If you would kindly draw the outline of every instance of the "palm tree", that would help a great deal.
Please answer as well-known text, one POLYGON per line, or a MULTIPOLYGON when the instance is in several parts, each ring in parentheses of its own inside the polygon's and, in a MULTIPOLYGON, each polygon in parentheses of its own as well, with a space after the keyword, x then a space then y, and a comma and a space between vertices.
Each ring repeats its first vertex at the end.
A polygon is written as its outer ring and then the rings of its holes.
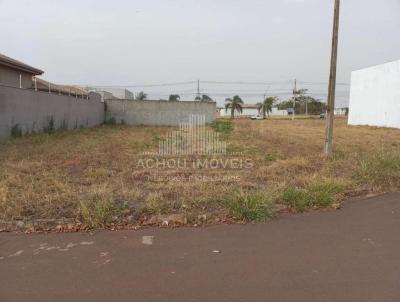
POLYGON ((178 101, 180 100, 180 96, 177 94, 171 94, 169 97, 169 101, 178 101))
POLYGON ((142 91, 137 94, 136 95, 136 100, 146 100, 147 98, 147 94, 142 91))
POLYGON ((238 113, 242 113, 243 112, 243 108, 242 105, 244 104, 242 99, 237 95, 232 98, 227 98, 225 101, 225 109, 227 112, 229 108, 231 111, 231 118, 234 119, 234 114, 236 110, 238 113))
POLYGON ((269 117, 269 113, 272 112, 272 108, 274 103, 277 102, 278 98, 276 97, 268 97, 261 103, 257 103, 258 109, 261 113, 262 112, 264 120, 266 117, 266 115, 267 113, 269 117))
POLYGON ((203 94, 202 96, 196 96, 195 101, 208 102, 213 102, 213 99, 207 95, 203 94))

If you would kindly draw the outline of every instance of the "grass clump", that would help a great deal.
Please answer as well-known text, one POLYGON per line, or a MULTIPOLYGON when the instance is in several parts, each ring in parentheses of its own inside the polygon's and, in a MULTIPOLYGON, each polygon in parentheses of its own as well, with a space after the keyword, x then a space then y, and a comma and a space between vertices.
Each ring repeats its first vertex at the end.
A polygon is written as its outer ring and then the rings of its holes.
POLYGON ((167 212, 168 212, 169 205, 168 204, 162 193, 158 192, 154 192, 156 193, 151 193, 146 197, 145 202, 145 212, 149 213, 150 214, 163 214, 167 212))
POLYGON ((227 137, 230 135, 234 128, 232 123, 231 120, 223 119, 225 120, 219 119, 221 120, 216 120, 211 123, 211 127, 217 132, 221 134, 222 136, 226 138, 227 137))
POLYGON ((93 228, 96 227, 104 227, 112 222, 112 218, 114 211, 114 206, 112 200, 101 200, 97 201, 80 201, 79 206, 79 212, 80 220, 85 224, 93 228))
POLYGON ((370 185, 375 190, 397 190, 400 186, 400 152, 396 151, 388 152, 384 152, 382 151, 375 154, 366 157, 360 160, 359 168, 356 174, 356 179, 361 183, 370 185))
POLYGON ((285 189, 282 194, 282 199, 285 204, 290 208, 294 210, 299 212, 303 212, 311 208, 319 208, 328 207, 332 205, 337 199, 338 195, 343 192, 345 188, 343 185, 332 182, 325 183, 321 183, 313 184, 309 185, 303 189, 291 187, 285 189))
POLYGON ((268 194, 263 192, 256 192, 246 193, 240 192, 235 194, 225 202, 225 207, 229 210, 229 214, 234 218, 239 220, 248 221, 264 221, 274 216, 274 198, 272 194, 268 194))

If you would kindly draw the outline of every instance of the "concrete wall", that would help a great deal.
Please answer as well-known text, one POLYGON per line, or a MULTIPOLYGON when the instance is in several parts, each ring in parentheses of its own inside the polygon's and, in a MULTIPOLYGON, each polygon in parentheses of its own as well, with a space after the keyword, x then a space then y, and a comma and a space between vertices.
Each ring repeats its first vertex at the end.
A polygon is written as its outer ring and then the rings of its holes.
POLYGON ((17 70, 6 66, 1 66, 0 64, 0 85, 15 87, 16 88, 20 88, 20 74, 21 76, 21 80, 22 88, 26 88, 27 89, 32 87, 32 74, 17 70))
POLYGON ((388 63, 352 72, 351 83, 349 113, 349 125, 364 125, 400 128, 400 61, 388 63))
POLYGON ((106 120, 113 118, 119 123, 122 121, 129 125, 141 125, 164 126, 177 126, 182 122, 188 122, 189 115, 196 114, 196 115, 205 114, 207 124, 215 120, 216 106, 216 102, 197 102, 175 101, 156 101, 146 100, 142 101, 132 100, 106 100, 107 113, 106 114, 106 120))
POLYGON ((78 127, 89 127, 99 125, 104 122, 104 103, 102 103, 100 95, 93 93, 89 93, 89 99, 84 99, 67 96, 34 91, 10 87, 0 86, 0 137, 2 138, 10 136, 13 128, 17 128, 21 129, 23 133, 40 132, 49 126, 51 119, 53 119, 55 128, 65 128, 72 129, 78 127))

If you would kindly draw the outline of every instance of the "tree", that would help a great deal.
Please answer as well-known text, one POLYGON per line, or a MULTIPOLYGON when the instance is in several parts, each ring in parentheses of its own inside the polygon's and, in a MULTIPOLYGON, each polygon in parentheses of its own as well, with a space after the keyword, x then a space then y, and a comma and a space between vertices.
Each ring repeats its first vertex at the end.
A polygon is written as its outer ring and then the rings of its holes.
POLYGON ((242 105, 244 104, 242 99, 237 95, 232 98, 227 98, 225 101, 225 109, 227 112, 229 108, 231 111, 231 118, 234 119, 234 114, 236 110, 238 113, 242 113, 243 112, 243 108, 242 105))
MULTIPOLYGON (((296 102, 295 113, 300 115, 306 113, 306 106, 308 114, 313 115, 318 115, 322 112, 326 112, 326 104, 310 96, 301 96, 296 98, 296 102)), ((278 104, 278 109, 283 110, 290 109, 288 108, 293 108, 293 98, 289 99, 289 100, 282 102, 278 104)))
POLYGON ((137 94, 136 95, 135 99, 138 100, 146 100, 147 98, 147 94, 142 91, 137 94))
POLYGON ((257 103, 258 109, 263 115, 264 120, 265 119, 267 113, 269 117, 269 114, 271 111, 272 113, 272 108, 274 104, 275 103, 279 100, 278 99, 277 97, 268 97, 261 103, 257 103))
POLYGON ((178 101, 180 100, 180 96, 177 94, 171 94, 169 97, 169 101, 178 101))
POLYGON ((213 99, 207 95, 203 94, 202 96, 196 96, 195 101, 208 102, 213 102, 213 99))

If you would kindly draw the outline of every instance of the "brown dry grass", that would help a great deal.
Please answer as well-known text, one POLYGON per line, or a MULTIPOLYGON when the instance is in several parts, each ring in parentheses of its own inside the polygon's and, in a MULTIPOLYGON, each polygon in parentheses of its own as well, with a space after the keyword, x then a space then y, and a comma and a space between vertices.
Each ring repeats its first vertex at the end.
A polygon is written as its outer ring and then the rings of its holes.
POLYGON ((366 187, 373 191, 400 190, 400 152, 400 130, 365 127, 348 127, 344 118, 335 120, 335 157, 326 160, 322 155, 325 122, 320 120, 268 120, 262 121, 234 120, 234 130, 229 136, 229 150, 242 153, 241 157, 250 158, 254 164, 253 169, 231 170, 222 169, 200 170, 165 169, 159 170, 138 168, 137 160, 144 157, 141 152, 157 150, 158 140, 172 128, 107 126, 57 133, 51 135, 43 134, 9 140, 0 143, 0 219, 65 218, 85 219, 90 208, 103 218, 97 225, 104 225, 112 215, 133 216, 138 219, 144 215, 158 213, 162 214, 183 212, 194 219, 200 214, 207 213, 209 217, 225 215, 230 211, 225 201, 232 199, 233 194, 251 192, 273 193, 282 192, 287 188, 306 188, 311 184, 337 183, 345 190, 354 190, 361 187, 366 187), (238 176, 240 181, 229 180, 211 181, 156 181, 148 177, 161 176, 189 176, 193 175, 238 176), (371 174, 371 169, 379 171, 371 174))

